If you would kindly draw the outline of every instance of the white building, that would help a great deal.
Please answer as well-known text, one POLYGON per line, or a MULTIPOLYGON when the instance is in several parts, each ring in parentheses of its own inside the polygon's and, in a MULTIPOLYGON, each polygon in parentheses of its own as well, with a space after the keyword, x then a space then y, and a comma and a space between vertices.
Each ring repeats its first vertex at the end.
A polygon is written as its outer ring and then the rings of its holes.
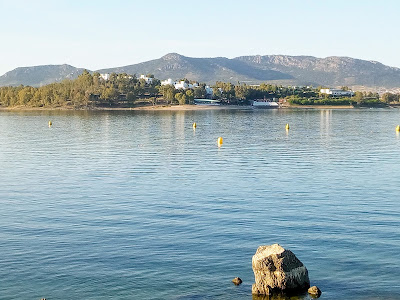
POLYGON ((345 91, 346 90, 336 89, 331 89, 327 88, 329 89, 321 89, 319 93, 326 94, 334 96, 353 96, 354 94, 351 90, 345 91))
POLYGON ((109 80, 110 76, 110 74, 108 73, 104 73, 106 74, 100 74, 100 77, 104 79, 105 81, 109 80))
POLYGON ((170 77, 169 79, 162 81, 161 80, 161 85, 175 85, 175 81, 174 83, 170 77))
POLYGON ((188 83, 183 80, 179 82, 172 81, 172 80, 170 77, 169 79, 162 81, 161 80, 161 85, 172 85, 176 88, 174 89, 181 89, 183 90, 195 88, 199 86, 200 85, 196 82, 192 84, 190 83, 188 83))
POLYGON ((184 81, 179 81, 181 82, 177 83, 174 84, 175 88, 176 89, 180 89, 184 90, 189 88, 189 84, 184 81))
POLYGON ((148 77, 142 74, 139 79, 141 79, 145 80, 146 84, 152 84, 153 80, 153 78, 148 77))

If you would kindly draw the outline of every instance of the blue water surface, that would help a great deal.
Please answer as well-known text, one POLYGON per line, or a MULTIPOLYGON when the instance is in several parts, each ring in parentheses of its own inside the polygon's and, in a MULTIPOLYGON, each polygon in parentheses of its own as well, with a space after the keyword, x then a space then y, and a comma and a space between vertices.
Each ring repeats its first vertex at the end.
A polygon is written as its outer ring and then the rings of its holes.
MULTIPOLYGON (((62 111, 0 112, 0 299, 128 299, 252 299, 251 288, 254 279, 250 260, 259 245, 278 243, 294 252, 309 270, 311 284, 319 286, 323 293, 320 299, 400 299, 400 207, 400 139, 394 129, 400 122, 400 111, 396 109, 310 110, 238 110, 166 111, 118 111, 76 112, 62 111), (235 286, 230 282, 236 275, 243 279, 242 286, 235 286), (216 141, 220 136, 225 139, 220 149, 216 141), (290 131, 285 130, 285 123, 290 123, 290 131)), ((298 299, 310 299, 306 294, 298 299)))

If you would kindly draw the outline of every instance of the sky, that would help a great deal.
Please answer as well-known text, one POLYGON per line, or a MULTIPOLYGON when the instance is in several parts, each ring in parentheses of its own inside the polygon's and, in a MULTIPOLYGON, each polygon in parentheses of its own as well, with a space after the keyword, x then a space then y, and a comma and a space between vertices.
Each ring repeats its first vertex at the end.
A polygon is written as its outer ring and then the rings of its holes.
POLYGON ((391 66, 400 67, 400 0, 371 1, 367 0, 245 0, 237 1, 199 0, 195 1, 123 0, 66 0, 25 0, 0 0, 0 75, 17 67, 54 64, 66 64, 91 70, 128 65, 158 58, 168 53, 174 52, 191 57, 216 57, 221 56, 230 58, 246 55, 269 55, 273 54, 296 55, 306 55, 319 57, 344 56, 378 61, 391 66))

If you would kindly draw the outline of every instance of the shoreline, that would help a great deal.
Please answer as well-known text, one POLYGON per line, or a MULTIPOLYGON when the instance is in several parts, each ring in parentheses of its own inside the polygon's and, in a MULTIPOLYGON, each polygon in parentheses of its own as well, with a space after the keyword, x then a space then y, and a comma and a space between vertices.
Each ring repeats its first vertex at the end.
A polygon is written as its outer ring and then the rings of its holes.
POLYGON ((119 107, 112 108, 102 107, 82 108, 60 107, 26 107, 22 106, 10 107, 0 107, 0 111, 187 111, 194 110, 192 111, 203 110, 227 110, 248 109, 252 109, 252 106, 244 106, 222 105, 167 105, 156 105, 154 106, 144 106, 128 108, 117 108, 119 107))
POLYGON ((357 109, 356 107, 349 105, 344 106, 330 105, 315 105, 299 106, 295 105, 287 106, 283 106, 279 108, 269 109, 255 108, 252 106, 220 105, 156 105, 154 106, 144 106, 128 108, 109 108, 105 107, 83 108, 59 107, 44 108, 42 107, 26 107, 22 106, 10 107, 0 107, 0 111, 188 111, 211 110, 245 110, 254 109, 258 110, 293 109, 357 109))
POLYGON ((287 109, 285 108, 292 109, 355 109, 357 108, 351 105, 292 105, 290 106, 285 106, 281 108, 287 109))

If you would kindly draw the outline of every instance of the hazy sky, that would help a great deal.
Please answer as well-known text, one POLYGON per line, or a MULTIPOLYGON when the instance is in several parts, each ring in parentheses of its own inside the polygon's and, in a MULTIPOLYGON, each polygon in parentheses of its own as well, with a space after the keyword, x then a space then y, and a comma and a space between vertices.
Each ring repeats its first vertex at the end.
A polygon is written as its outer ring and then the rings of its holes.
POLYGON ((176 52, 186 56, 199 57, 225 56, 230 58, 243 55, 266 54, 309 55, 320 57, 333 56, 347 56, 370 60, 376 60, 388 65, 400 67, 400 0, 369 1, 365 0, 305 0, 301 1, 277 0, 271 1, 265 0, 227 1, 209 0, 185 1, 131 0, 95 0, 53 0, 0 0, 0 75, 17 67, 50 64, 69 64, 94 70, 107 67, 123 66, 161 57, 170 52, 176 52))

